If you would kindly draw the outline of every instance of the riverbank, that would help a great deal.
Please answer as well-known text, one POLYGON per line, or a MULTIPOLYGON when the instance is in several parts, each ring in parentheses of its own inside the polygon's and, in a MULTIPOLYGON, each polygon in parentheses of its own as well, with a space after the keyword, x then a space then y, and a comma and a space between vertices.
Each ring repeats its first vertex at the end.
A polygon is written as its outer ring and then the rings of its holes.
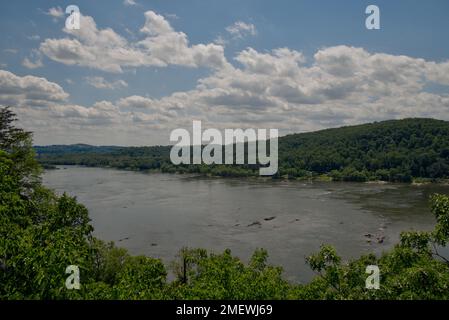
POLYGON ((280 180, 298 181, 307 182, 361 182, 369 184, 396 184, 400 183, 409 184, 415 186, 419 186, 431 184, 449 185, 449 179, 444 179, 440 178, 436 179, 417 177, 412 177, 410 182, 396 182, 381 180, 362 180, 364 181, 347 179, 348 180, 340 179, 336 179, 332 176, 327 174, 315 174, 311 173, 308 175, 303 176, 279 175, 269 176, 271 177, 261 176, 255 173, 251 174, 242 174, 232 175, 234 174, 219 175, 207 172, 182 170, 145 169, 143 169, 132 167, 119 167, 104 165, 106 166, 91 165, 69 164, 57 164, 41 163, 41 164, 45 170, 55 170, 59 169, 58 166, 78 166, 90 168, 102 168, 119 170, 136 172, 149 173, 178 174, 192 174, 203 177, 216 178, 231 178, 254 179, 263 181, 280 180))

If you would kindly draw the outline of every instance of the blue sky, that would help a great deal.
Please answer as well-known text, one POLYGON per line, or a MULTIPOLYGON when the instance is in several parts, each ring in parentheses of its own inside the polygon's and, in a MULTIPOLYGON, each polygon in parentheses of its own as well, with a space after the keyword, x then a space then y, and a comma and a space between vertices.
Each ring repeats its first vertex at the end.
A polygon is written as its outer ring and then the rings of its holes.
POLYGON ((124 0, 82 1, 16 1, 0 3, 0 67, 6 80, 0 83, 0 104, 13 104, 22 122, 33 130, 38 143, 143 144, 167 143, 169 130, 200 118, 214 127, 225 127, 233 124, 243 126, 279 127, 283 133, 315 130, 323 128, 393 118, 420 116, 443 118, 448 114, 448 100, 449 40, 449 2, 444 0, 422 1, 241 1, 153 1, 135 0, 126 4, 124 0), (89 34, 83 35, 63 30, 66 16, 63 12, 68 4, 76 4, 89 25, 89 34), (381 13, 381 30, 365 29, 365 8, 370 4, 378 5, 381 13), (111 30, 116 43, 111 51, 107 44, 100 46, 88 41, 101 42, 107 34, 99 34, 100 30, 111 30), (120 45, 136 56, 136 61, 116 57, 110 52, 120 52, 120 45), (189 44, 175 53, 170 50, 180 45, 165 46, 163 41, 183 43, 181 32, 189 44), (27 90, 27 86, 37 91, 30 97, 18 94, 16 90, 27 90), (342 62, 348 64, 352 78, 337 68, 342 62), (160 22, 171 31, 151 31, 160 22), (166 51, 149 58, 141 58, 155 53, 155 47, 166 51), (278 71, 261 70, 261 64, 278 71), (77 46, 76 56, 72 51, 74 42, 77 46), (79 51, 86 50, 86 55, 78 56, 79 51), (289 52, 276 53, 281 47, 289 52), (111 132, 120 133, 120 137, 111 136, 111 132), (242 78, 240 86, 233 82, 242 78), (149 32, 141 31, 146 24, 149 32), (102 52, 115 57, 104 57, 102 52))

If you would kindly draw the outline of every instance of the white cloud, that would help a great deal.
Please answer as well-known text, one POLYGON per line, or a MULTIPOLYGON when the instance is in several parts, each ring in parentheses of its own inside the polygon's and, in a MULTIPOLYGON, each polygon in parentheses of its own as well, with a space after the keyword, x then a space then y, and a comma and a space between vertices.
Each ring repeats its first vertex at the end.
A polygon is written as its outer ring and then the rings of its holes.
MULTIPOLYGON (((163 16, 147 10, 144 24, 140 30, 140 40, 129 41, 109 28, 99 29, 91 17, 81 16, 81 30, 64 30, 67 36, 60 39, 47 39, 40 44, 39 52, 52 60, 68 65, 74 65, 118 73, 144 66, 164 67, 170 65, 211 68, 211 74, 198 80, 197 86, 192 90, 174 93, 158 99, 136 95, 120 98, 115 101, 100 101, 90 106, 72 105, 61 86, 44 79, 31 76, 20 77, 6 71, 0 72, 0 104, 18 105, 21 118, 29 129, 37 132, 36 137, 47 143, 86 142, 100 144, 167 144, 170 130, 179 127, 190 127, 192 119, 202 120, 205 126, 220 128, 250 127, 277 128, 283 133, 299 132, 379 120, 412 117, 431 117, 449 120, 449 88, 435 92, 427 92, 428 85, 449 86, 449 61, 437 62, 400 55, 368 52, 367 50, 343 45, 320 49, 307 60, 301 52, 286 47, 261 52, 249 47, 237 53, 231 65, 224 56, 224 40, 213 43, 190 44, 186 34, 175 30, 163 16)), ((241 21, 227 29, 234 39, 257 34, 255 27, 241 21)), ((101 77, 86 78, 88 84, 100 89, 114 89, 127 86, 123 80, 108 81, 101 77)), ((24 60, 24 64, 32 66, 34 62, 24 60)))
POLYGON ((226 46, 224 45, 228 44, 229 41, 224 38, 223 36, 219 35, 214 41, 214 43, 219 44, 217 45, 226 46))
POLYGON ((117 104, 121 107, 121 108, 130 110, 143 109, 148 109, 146 110, 154 109, 155 104, 156 104, 154 100, 150 98, 134 95, 135 96, 131 96, 124 98, 120 99, 117 104))
POLYGON ((28 36, 27 39, 34 41, 36 41, 40 40, 40 36, 38 35, 30 35, 32 36, 28 36))
POLYGON ((123 80, 118 80, 110 82, 106 80, 102 77, 86 77, 85 79, 88 84, 96 88, 101 89, 112 89, 110 90, 124 88, 128 87, 128 83, 123 80))
POLYGON ((30 69, 34 69, 39 68, 43 66, 43 64, 41 60, 32 61, 28 58, 26 56, 22 62, 22 65, 25 67, 30 69))
POLYGON ((64 12, 61 7, 57 6, 59 7, 55 7, 49 8, 47 12, 44 13, 54 18, 55 19, 59 19, 65 16, 64 12))
POLYGON ((232 36, 236 38, 243 38, 247 36, 253 36, 257 35, 257 31, 255 26, 253 24, 242 22, 244 21, 238 21, 234 23, 234 24, 227 27, 226 30, 232 36))
POLYGON ((48 110, 51 117, 53 118, 57 118, 69 125, 92 126, 116 124, 120 123, 120 113, 118 109, 109 102, 101 101, 96 103, 91 107, 86 107, 78 105, 73 105, 69 104, 65 105, 51 105, 48 110))
POLYGON ((43 107, 66 101, 69 95, 57 84, 49 81, 44 78, 29 76, 20 77, 8 71, 0 70, 0 104, 20 107, 24 106, 35 107, 43 107))
POLYGON ((250 73, 273 74, 284 76, 292 76, 295 71, 297 71, 300 64, 305 62, 305 58, 301 52, 284 48, 275 49, 270 53, 260 53, 251 48, 249 48, 239 53, 235 59, 243 65, 245 70, 250 73))
POLYGON ((129 42, 110 28, 98 29, 94 19, 88 16, 81 16, 81 28, 77 30, 62 30, 72 37, 59 39, 47 39, 40 44, 39 50, 49 58, 55 61, 69 65, 78 65, 115 73, 123 72, 123 68, 129 68, 143 66, 151 66, 164 67, 168 65, 177 65, 189 67, 209 67, 214 69, 225 68, 228 64, 224 56, 224 47, 213 43, 190 45, 185 33, 175 31, 164 17, 148 10, 145 14, 145 22, 140 31, 145 37, 138 42, 129 42))
POLYGON ((34 49, 33 49, 30 54, 30 57, 25 57, 22 62, 22 65, 27 68, 30 69, 34 69, 38 68, 43 67, 42 59, 42 55, 38 50, 34 49))
POLYGON ((134 0, 124 0, 123 3, 125 6, 133 6, 137 5, 136 1, 134 0))
POLYGON ((449 61, 445 61, 447 62, 440 63, 436 63, 432 62, 427 65, 427 69, 428 71, 427 76, 429 80, 437 83, 447 85, 449 86, 449 61))
POLYGON ((175 32, 172 28, 169 23, 163 16, 159 15, 152 11, 148 11, 144 13, 145 17, 145 22, 144 26, 139 30, 142 32, 148 34, 151 36, 155 36, 165 34, 169 34, 175 32))

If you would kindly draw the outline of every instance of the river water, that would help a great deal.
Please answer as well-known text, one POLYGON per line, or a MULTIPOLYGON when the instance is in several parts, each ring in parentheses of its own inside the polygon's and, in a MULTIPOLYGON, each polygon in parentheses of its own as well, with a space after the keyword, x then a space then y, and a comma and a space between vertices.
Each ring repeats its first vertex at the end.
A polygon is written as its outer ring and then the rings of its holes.
POLYGON ((400 232, 406 230, 432 230, 435 220, 428 209, 428 196, 435 192, 449 194, 449 186, 435 185, 416 186, 401 184, 387 184, 279 181, 255 179, 229 179, 197 177, 189 175, 143 173, 110 169, 63 166, 56 170, 45 171, 42 182, 59 193, 66 192, 75 197, 88 208, 96 236, 101 239, 114 242, 119 246, 127 248, 132 254, 143 254, 161 259, 167 263, 173 260, 181 247, 202 247, 218 253, 229 247, 234 254, 246 262, 256 248, 268 249, 270 263, 282 266, 288 280, 296 282, 308 282, 314 274, 305 263, 305 257, 319 250, 321 243, 332 244, 345 259, 356 257, 363 253, 373 252, 377 254, 390 248, 398 240, 400 232))

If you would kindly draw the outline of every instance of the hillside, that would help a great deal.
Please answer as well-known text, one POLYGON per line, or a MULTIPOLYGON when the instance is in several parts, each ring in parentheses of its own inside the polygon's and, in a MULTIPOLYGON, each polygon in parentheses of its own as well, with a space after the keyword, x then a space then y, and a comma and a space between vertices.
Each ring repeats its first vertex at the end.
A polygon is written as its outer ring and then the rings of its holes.
MULTIPOLYGON (((306 179, 315 178, 350 181, 382 180, 396 182, 410 182, 413 178, 436 179, 449 178, 449 122, 431 119, 402 119, 323 130, 314 132, 289 135, 279 138, 279 170, 276 177, 284 177, 306 179)), ((35 147, 40 162, 46 165, 71 164, 91 166, 107 166, 121 169, 142 170, 160 170, 164 172, 198 173, 222 176, 254 176, 258 174, 258 165, 229 166, 223 165, 186 165, 176 166, 172 165, 169 158, 170 146, 140 147, 98 147, 82 145, 35 147)))
POLYGON ((94 146, 86 144, 73 144, 71 145, 62 145, 40 146, 34 146, 34 148, 38 154, 54 154, 59 155, 68 154, 91 153, 103 154, 115 152, 121 149, 123 147, 113 146, 94 146))

